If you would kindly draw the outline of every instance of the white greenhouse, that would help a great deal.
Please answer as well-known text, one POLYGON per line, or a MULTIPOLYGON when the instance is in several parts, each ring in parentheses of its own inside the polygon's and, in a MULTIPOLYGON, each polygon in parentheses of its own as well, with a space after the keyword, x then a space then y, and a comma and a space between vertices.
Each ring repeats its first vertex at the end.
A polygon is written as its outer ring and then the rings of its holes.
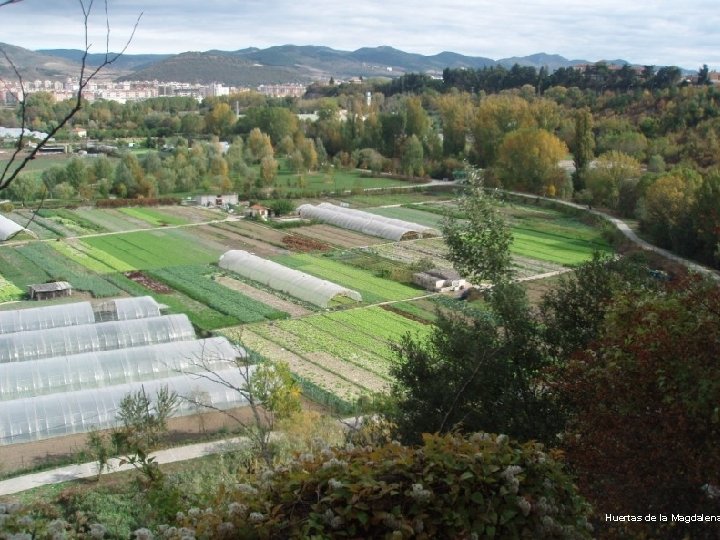
MULTIPOLYGON (((218 382, 218 375, 238 389, 246 383, 236 361, 247 356, 246 351, 221 337, 198 340, 186 314, 162 315, 160 305, 151 297, 117 299, 98 303, 82 302, 0 312, 0 445, 28 442, 116 426, 118 408, 123 397, 143 388, 152 399, 159 389, 166 386, 180 395, 199 399, 217 411, 247 405, 240 394, 218 382)), ((173 416, 202 413, 202 407, 183 401, 173 416)))
POLYGON ((379 216, 366 212, 344 208, 327 203, 322 203, 317 206, 307 204, 301 205, 298 209, 299 215, 304 219, 316 220, 342 228, 362 233, 368 235, 395 241, 414 239, 424 236, 435 236, 439 235, 434 229, 414 223, 379 216))
POLYGON ((4 401, 47 394, 110 386, 173 376, 182 372, 196 372, 207 368, 214 371, 228 369, 237 358, 247 356, 245 351, 232 345, 226 338, 216 337, 203 340, 181 341, 116 350, 95 352, 12 363, 0 363, 0 401, 4 401))
POLYGON ((160 305, 151 297, 144 297, 116 299, 94 305, 89 302, 79 302, 10 311, 0 311, 0 334, 91 324, 104 321, 139 319, 160 316, 160 305))
POLYGON ((330 203, 321 203, 317 206, 325 208, 344 214, 351 215, 365 219, 370 219, 403 228, 410 229, 419 233, 424 237, 435 237, 439 236, 439 232, 434 228, 423 225, 417 223, 370 213, 360 210, 337 206, 330 203))
POLYGON ((337 296, 345 296, 361 303, 362 297, 358 292, 328 281, 256 256, 241 250, 230 250, 220 257, 219 266, 229 270, 243 277, 256 281, 269 287, 321 307, 328 307, 329 303, 337 296))
POLYGON ((20 332, 0 335, 0 363, 22 361, 90 352, 125 348, 174 341, 194 339, 196 335, 187 315, 179 314, 133 320, 114 321, 20 332))
MULTIPOLYGON (((0 445, 28 442, 77 433, 82 433, 95 429, 107 429, 117 425, 116 417, 120 403, 125 396, 142 388, 150 398, 154 397, 161 388, 166 387, 184 397, 202 396, 202 402, 216 409, 225 410, 246 405, 244 398, 236 391, 220 383, 193 374, 182 374, 177 376, 149 381, 140 384, 134 383, 116 385, 99 389, 91 389, 51 394, 3 402, 0 408, 0 445)), ((242 387, 245 382, 245 375, 236 368, 215 373, 224 380, 235 387, 242 387)), ((173 416, 197 414, 198 406, 182 399, 173 416)))
POLYGON ((0 216, 0 241, 4 241, 9 239, 24 229, 23 227, 11 220, 1 215, 0 216))

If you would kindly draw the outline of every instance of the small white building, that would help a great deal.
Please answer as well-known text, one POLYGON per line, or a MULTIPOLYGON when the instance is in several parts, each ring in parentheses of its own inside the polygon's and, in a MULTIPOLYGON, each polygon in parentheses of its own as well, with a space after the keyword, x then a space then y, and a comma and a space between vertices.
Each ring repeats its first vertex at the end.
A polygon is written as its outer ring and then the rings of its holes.
POLYGON ((266 220, 270 217, 272 211, 268 208, 262 205, 256 204, 250 206, 247 211, 247 215, 253 218, 258 218, 262 220, 266 220))
POLYGON ((194 198, 194 202, 199 205, 205 207, 225 207, 229 205, 237 205, 239 201, 238 193, 231 193, 229 194, 207 195, 199 195, 194 198))
POLYGON ((436 292, 445 292, 461 290, 471 286, 468 282, 460 277, 458 273, 453 270, 435 268, 424 272, 413 273, 413 282, 429 291, 436 292))

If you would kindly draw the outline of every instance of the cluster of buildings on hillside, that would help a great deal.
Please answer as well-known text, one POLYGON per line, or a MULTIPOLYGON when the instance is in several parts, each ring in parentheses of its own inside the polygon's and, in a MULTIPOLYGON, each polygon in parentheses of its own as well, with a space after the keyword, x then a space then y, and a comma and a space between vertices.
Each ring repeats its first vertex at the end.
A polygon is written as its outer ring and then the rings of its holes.
MULTIPOLYGON (((87 101, 104 100, 114 101, 122 103, 164 96, 178 97, 190 97, 201 100, 207 97, 217 97, 254 90, 262 94, 273 97, 301 97, 306 91, 305 85, 293 83, 261 85, 255 88, 245 87, 230 87, 217 83, 208 84, 152 81, 132 81, 116 82, 109 80, 96 79, 90 82, 82 93, 87 101)), ((22 100, 24 95, 39 92, 46 92, 52 94, 57 102, 75 98, 79 89, 78 79, 68 78, 63 81, 45 80, 25 81, 22 88, 18 82, 8 81, 0 89, 0 105, 13 105, 22 100)))

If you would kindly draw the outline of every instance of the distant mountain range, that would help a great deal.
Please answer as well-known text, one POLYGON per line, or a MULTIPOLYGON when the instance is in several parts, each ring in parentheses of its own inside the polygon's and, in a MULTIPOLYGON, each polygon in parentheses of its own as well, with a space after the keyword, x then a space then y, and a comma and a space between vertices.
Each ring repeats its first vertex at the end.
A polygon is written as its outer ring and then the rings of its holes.
MULTIPOLYGON (((283 45, 265 49, 249 48, 233 51, 185 52, 177 55, 125 54, 105 73, 121 80, 156 80, 205 83, 218 82, 233 86, 255 86, 261 84, 297 82, 304 83, 321 79, 346 79, 352 77, 395 77, 409 72, 440 75, 444 68, 479 68, 498 65, 509 67, 515 64, 539 68, 545 65, 550 71, 588 62, 584 60, 569 60, 561 56, 542 53, 521 57, 514 57, 497 60, 488 58, 467 56, 452 52, 444 52, 431 56, 409 53, 390 47, 361 48, 355 51, 343 51, 321 46, 305 46, 283 45)), ((76 75, 83 51, 66 49, 41 50, 35 52, 8 45, 1 44, 26 79, 53 78, 76 75)), ((105 54, 88 55, 88 65, 97 65, 104 60, 105 54)), ((13 75, 4 59, 0 59, 0 76, 7 77, 13 75)), ((621 59, 610 63, 627 63, 621 59)))

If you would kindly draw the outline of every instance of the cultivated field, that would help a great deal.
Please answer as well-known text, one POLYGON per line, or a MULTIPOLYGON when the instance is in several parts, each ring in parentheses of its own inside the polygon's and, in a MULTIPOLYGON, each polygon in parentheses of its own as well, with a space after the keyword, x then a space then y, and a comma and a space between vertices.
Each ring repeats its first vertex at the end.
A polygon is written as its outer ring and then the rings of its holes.
MULTIPOLYGON (((57 280, 70 281, 77 293, 100 297, 151 295, 173 313, 186 313, 199 332, 225 334, 267 358, 286 361, 308 395, 323 402, 348 406, 360 396, 388 390, 391 366, 396 360, 391 346, 407 333, 421 337, 429 335, 438 310, 476 309, 447 296, 438 297, 412 284, 412 272, 421 265, 451 268, 442 238, 390 242, 328 225, 310 224, 279 230, 265 224, 229 217, 219 211, 187 207, 104 209, 87 208, 41 210, 30 227, 41 240, 8 243, 0 248, 0 302, 20 299, 29 284, 57 280), (359 292, 364 302, 338 302, 327 311, 217 267, 218 258, 228 249, 241 249, 359 292)), ((594 249, 609 250, 598 230, 556 212, 533 207, 503 206, 514 236, 512 251, 518 277, 540 276, 589 259, 594 249)), ((355 207, 368 206, 371 200, 381 204, 412 203, 411 207, 367 208, 378 214, 439 228, 445 209, 458 210, 454 205, 438 202, 439 197, 410 192, 403 194, 349 197, 355 207)), ((18 210, 11 216, 21 221, 32 217, 29 210, 18 210)), ((38 305, 24 301, 18 305, 38 305)))

